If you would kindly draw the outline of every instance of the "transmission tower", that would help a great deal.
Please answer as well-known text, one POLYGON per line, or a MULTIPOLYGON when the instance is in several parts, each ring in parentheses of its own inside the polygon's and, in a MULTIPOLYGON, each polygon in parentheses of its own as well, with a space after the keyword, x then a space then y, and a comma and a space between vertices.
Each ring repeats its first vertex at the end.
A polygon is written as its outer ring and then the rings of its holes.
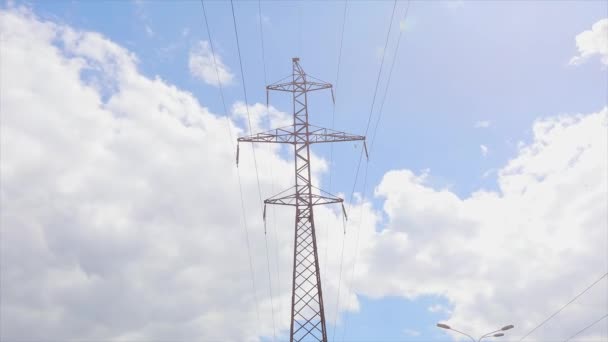
MULTIPOLYGON (((326 89, 332 90, 332 100, 334 99, 332 85, 307 75, 299 64, 299 58, 292 58, 292 75, 266 87, 268 105, 269 91, 291 92, 293 99, 293 125, 238 138, 238 142, 290 144, 294 146, 295 169, 295 186, 288 189, 264 201, 264 219, 267 204, 292 206, 296 207, 292 288, 290 342, 309 341, 327 341, 327 335, 314 221, 313 207, 317 205, 340 203, 346 218, 343 200, 311 185, 310 150, 311 144, 362 140, 367 155, 364 136, 354 135, 310 125, 307 104, 308 92, 326 89), (289 78, 291 82, 283 82, 289 78)), ((237 165, 239 156, 239 149, 237 143, 237 165)))

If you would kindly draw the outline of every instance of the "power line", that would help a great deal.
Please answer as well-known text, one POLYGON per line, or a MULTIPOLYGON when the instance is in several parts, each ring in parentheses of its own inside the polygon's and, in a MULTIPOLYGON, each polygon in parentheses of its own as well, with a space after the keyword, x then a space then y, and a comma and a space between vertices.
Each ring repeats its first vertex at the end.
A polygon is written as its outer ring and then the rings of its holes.
POLYGON ((564 309, 568 306, 585 293, 599 282, 608 275, 608 273, 605 273, 598 279, 590 285, 584 290, 567 303, 554 313, 522 337, 519 341, 523 340, 532 333, 547 322, 558 314, 564 309))
MULTIPOLYGON (((340 67, 341 63, 344 33, 348 7, 348 0, 344 0, 344 5, 342 25, 340 36, 340 42, 338 54, 338 59, 334 92, 335 97, 337 100, 340 71, 340 67)), ((323 264, 327 266, 327 260, 329 241, 329 223, 326 226, 326 238, 323 264)), ((345 236, 343 233, 342 240, 342 244, 339 270, 339 284, 341 281, 345 240, 345 236)), ((332 112, 331 129, 334 130, 335 124, 336 101, 333 102, 332 112)), ((332 193, 332 178, 333 170, 330 166, 328 191, 332 193)), ((330 161, 329 165, 331 166, 333 162, 333 143, 330 147, 330 161)), ((334 325, 333 323, 334 331, 333 333, 335 337, 336 324, 338 312, 336 311, 334 318, 334 325)), ((338 299, 340 295, 340 291, 338 289, 338 299)))
MULTIPOLYGON (((243 69, 242 58, 240 49, 240 45, 235 13, 234 9, 233 0, 230 0, 233 20, 235 34, 237 45, 237 49, 242 82, 242 86, 244 95, 246 112, 248 121, 249 129, 250 133, 252 133, 252 126, 250 114, 249 110, 247 93, 246 86, 246 82, 244 73, 243 69)), ((256 175, 259 197, 261 206, 263 202, 261 192, 261 188, 259 179, 259 175, 254 145, 251 143, 253 154, 254 164, 256 175)))
MULTIPOLYGON (((402 35, 405 29, 400 28, 395 49, 394 54, 385 88, 383 97, 379 111, 378 119, 376 122, 373 132, 372 139, 368 153, 371 153, 376 139, 376 132, 382 117, 384 105, 388 91, 391 79, 393 69, 396 61, 402 35)), ((411 0, 408 0, 407 6, 402 21, 405 22, 410 8, 411 0)))
MULTIPOLYGON (((361 214, 359 219, 359 223, 357 231, 357 235, 355 245, 355 250, 353 264, 351 272, 351 276, 349 284, 349 289, 347 295, 351 293, 353 285, 356 266, 358 258, 358 251, 361 225, 363 220, 364 207, 362 204, 361 209, 361 214)), ((363 194, 362 198, 362 202, 365 195, 366 190, 368 173, 369 161, 366 162, 364 177, 362 193, 363 194)), ((342 341, 345 341, 346 331, 348 320, 348 316, 345 316, 342 337, 342 341)))
POLYGON ((597 320, 588 325, 587 326, 565 340, 564 342, 568 342, 569 341, 573 338, 577 336, 593 326, 598 323, 604 319, 608 317, 608 314, 605 314, 605 315, 601 317, 597 320))
MULTIPOLYGON (((258 11, 260 35, 260 39, 262 56, 262 60, 264 76, 264 85, 268 85, 267 76, 265 56, 265 49, 263 27, 262 19, 261 0, 258 0, 258 11)), ((278 242, 276 224, 276 209, 273 205, 273 227, 275 243, 275 263, 277 271, 277 287, 280 294, 281 290, 279 261, 278 252, 278 242)), ((265 234, 266 251, 269 282, 269 286, 271 287, 270 261, 268 255, 268 246, 267 235, 265 234)), ((271 188, 273 195, 275 190, 274 183, 274 179, 272 163, 269 163, 270 168, 271 188)), ((281 306, 279 303, 278 308, 279 318, 281 315, 281 306)), ((269 107, 267 102, 266 105, 266 112, 269 113, 269 107)), ((271 151, 271 146, 269 145, 269 151, 271 151)), ((272 290, 270 290, 271 296, 272 299, 272 290)))
MULTIPOLYGON (((238 187, 240 196, 241 208, 243 219, 247 250, 248 255, 252 286, 256 308, 258 326, 260 326, 260 319, 259 302, 257 296, 251 251, 248 229, 247 217, 245 207, 240 173, 240 169, 237 168, 238 187)), ((211 50, 219 88, 221 100, 224 111, 224 115, 226 119, 228 132, 233 150, 234 148, 234 142, 230 119, 229 118, 222 85, 219 74, 213 42, 210 31, 205 7, 204 0, 201 0, 205 25, 208 35, 209 43, 211 50)))
MULTIPOLYGON (((347 13, 348 5, 348 0, 345 0, 344 5, 343 17, 341 33, 340 38, 340 44, 338 56, 337 70, 336 75, 336 79, 334 88, 334 93, 335 99, 337 99, 337 93, 339 81, 340 69, 342 53, 343 41, 345 25, 347 13)), ((333 104, 332 111, 331 129, 333 130, 335 126, 336 100, 333 104)), ((332 190, 332 179, 333 169, 330 168, 329 177, 329 181, 328 190, 331 194, 332 190)), ((329 165, 331 166, 333 159, 333 143, 330 147, 330 161, 329 165)), ((328 244, 326 244, 324 259, 324 264, 327 259, 328 248, 328 244)), ((329 224, 326 227, 326 241, 328 240, 329 232, 329 224)))
MULTIPOLYGON (((248 104, 245 75, 243 70, 242 57, 240 49, 240 45, 237 25, 233 1, 231 0, 231 8, 237 48, 242 82, 243 94, 244 92, 245 105, 248 121, 250 134, 253 134, 251 119, 248 104)), ((269 289, 271 302, 271 306, 273 326, 273 335, 276 340, 275 317, 272 290, 269 261, 268 252, 268 247, 266 233, 266 228, 264 232, 266 244, 266 257, 268 266, 269 280, 269 289)), ((257 161, 254 145, 255 144, 251 143, 257 182, 260 205, 263 206, 263 202, 262 198, 257 161)))
MULTIPOLYGON (((395 49, 385 88, 383 97, 379 108, 378 119, 374 128, 374 132, 371 139, 370 149, 367 153, 371 153, 375 141, 377 129, 382 116, 383 110, 391 79, 392 73, 397 57, 398 50, 402 36, 403 30, 400 29, 395 49)), ((349 284, 349 289, 348 293, 351 293, 358 256, 359 238, 364 215, 364 207, 361 205, 361 213, 357 230, 357 234, 355 246, 355 252, 351 274, 351 280, 349 284)), ((366 193, 368 176, 369 162, 367 158, 364 176, 362 198, 364 198, 366 193)), ((383 53, 383 60, 387 48, 388 38, 390 35, 390 27, 392 26, 393 18, 392 15, 387 38, 383 53)), ((408 0, 407 6, 404 12, 403 19, 404 22, 407 17, 410 6, 410 1, 408 0)), ((344 340, 348 321, 345 316, 345 320, 342 340, 344 340)), ((371 112, 374 108, 372 103, 368 125, 366 129, 366 134, 371 120, 371 112)), ((381 66, 378 79, 380 79, 382 64, 381 66)))
POLYGON ((370 125, 377 94, 378 89, 381 77, 386 51, 388 45, 390 34, 392 28, 392 24, 397 4, 397 0, 395 0, 394 5, 392 11, 391 18, 389 23, 389 27, 386 38, 381 59, 381 63, 377 78, 373 97, 370 109, 370 111, 364 135, 366 136, 370 125))
MULTIPOLYGON (((372 116, 377 94, 378 89, 383 67, 385 55, 389 39, 395 12, 397 3, 397 1, 395 0, 393 6, 387 34, 382 54, 381 62, 375 86, 374 93, 371 105, 368 119, 364 135, 367 135, 372 116)), ((363 155, 363 147, 362 149, 359 158, 355 175, 354 183, 351 192, 349 206, 349 211, 352 207, 352 204, 360 168, 363 155)), ((338 293, 340 293, 341 283, 341 279, 342 267, 340 267, 340 274, 339 279, 338 293)), ((340 297, 338 294, 336 312, 339 312, 340 308, 340 297)), ((356 247, 358 243, 359 238, 359 234, 357 234, 356 242, 356 247)), ((335 338, 335 323, 334 321, 334 340, 335 338)), ((342 258, 341 265, 343 261, 343 251, 341 252, 342 258)), ((353 273, 350 274, 354 275, 354 262, 353 265, 353 273)), ((355 248, 355 256, 357 252, 357 247, 355 248)), ((344 333, 345 327, 342 334, 344 338, 344 333)), ((349 294, 351 286, 349 286, 349 294)), ((352 281, 352 276, 351 277, 351 283, 352 281)), ((367 171, 366 174, 367 177, 367 171)))

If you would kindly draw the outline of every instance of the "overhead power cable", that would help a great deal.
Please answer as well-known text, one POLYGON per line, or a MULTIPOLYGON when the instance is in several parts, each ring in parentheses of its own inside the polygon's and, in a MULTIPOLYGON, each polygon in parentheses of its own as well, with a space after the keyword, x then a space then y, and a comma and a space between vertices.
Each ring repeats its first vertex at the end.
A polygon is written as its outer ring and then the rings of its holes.
MULTIPOLYGON (((242 82, 242 86, 245 102, 245 106, 250 134, 253 134, 253 128, 251 120, 251 116, 249 110, 249 105, 246 87, 245 75, 243 70, 242 57, 240 49, 240 45, 237 25, 234 8, 233 1, 234 0, 230 0, 231 6, 233 21, 239 61, 240 70, 242 82)), ((251 144, 253 153, 254 165, 256 173, 256 177, 258 189, 259 198, 261 207, 263 207, 263 202, 261 192, 261 188, 259 178, 259 174, 258 170, 257 161, 254 144, 251 144)))
MULTIPOLYGON (((393 57, 389 71, 388 77, 380 107, 378 117, 373 132, 369 151, 367 152, 371 155, 373 148, 376 138, 376 133, 383 114, 383 109, 389 88, 389 87, 394 66, 397 59, 397 55, 399 48, 402 35, 405 30, 400 27, 399 33, 393 57)), ((407 17, 409 11, 411 0, 408 1, 402 21, 404 24, 407 17)))
POLYGON ((580 330, 576 333, 574 334, 564 341, 565 342, 567 342, 585 331, 590 328, 604 319, 608 317, 608 314, 605 314, 605 315, 601 317, 595 321, 588 325, 584 328, 580 330))
MULTIPOLYGON (((241 180, 240 171, 237 167, 238 184, 242 214, 243 220, 247 251, 248 256, 252 287, 257 315, 258 327, 260 326, 260 319, 259 302, 257 296, 252 256, 248 231, 248 226, 241 180)), ((219 90, 227 125, 230 142, 234 151, 235 146, 234 143, 234 137, 232 131, 222 85, 217 64, 215 51, 208 22, 204 0, 201 0, 201 4, 203 12, 204 20, 213 59, 214 66, 218 83, 219 90)))
MULTIPOLYGON (((265 56, 265 50, 263 26, 262 17, 261 0, 258 0, 258 13, 262 59, 264 78, 264 86, 268 85, 265 56)), ((276 224, 276 210, 275 206, 272 206, 273 220, 273 227, 275 243, 275 262, 277 273, 277 288, 280 294, 281 289, 279 260, 278 253, 278 243, 276 224)), ((265 235, 266 253, 270 291, 272 299, 272 288, 269 256, 268 249, 268 239, 266 233, 265 235)), ((275 191, 273 169, 272 163, 269 163, 271 184, 271 189, 273 196, 275 191)), ((281 312, 281 305, 278 304, 279 317, 282 317, 281 312)), ((269 107, 267 102, 266 105, 266 113, 269 114, 269 107)), ((271 153, 272 147, 269 143, 268 148, 271 153)), ((274 337, 276 341, 276 330, 274 337)), ((270 305, 273 305, 272 300, 270 305)), ((273 310, 274 312, 274 305, 273 310)))
POLYGON ((519 341, 522 341, 527 337, 554 317, 558 314, 568 306, 575 301, 581 296, 598 283, 604 278, 608 276, 608 273, 604 273, 600 278, 595 281, 572 299, 548 317, 542 322, 536 326, 522 337, 519 341))
MULTIPOLYGON (((378 119, 374 128, 374 132, 371 139, 370 150, 367 152, 371 155, 372 150, 376 137, 376 133, 383 111, 383 109, 389 87, 394 66, 397 59, 397 55, 403 31, 400 29, 393 55, 392 61, 384 91, 384 94, 379 108, 378 119)), ((350 294, 352 290, 357 261, 358 261, 358 253, 360 233, 365 211, 364 210, 364 206, 361 206, 361 213, 357 230, 357 235, 355 245, 355 249, 353 265, 351 272, 351 280, 349 283, 349 288, 348 293, 350 294)), ((365 198, 365 194, 367 189, 367 185, 369 165, 369 158, 366 162, 363 185, 362 198, 365 198)), ((409 12, 410 4, 411 0, 408 0, 403 16, 402 20, 404 23, 409 12)), ((348 323, 348 318, 345 317, 342 340, 344 341, 346 335, 346 331, 348 323)), ((387 41, 383 53, 383 62, 384 60, 384 56, 387 48, 388 38, 390 35, 390 28, 392 25, 393 17, 391 17, 391 22, 387 36, 387 41)), ((366 129, 366 136, 372 116, 370 115, 366 129)), ((382 68, 381 64, 378 80, 379 81, 382 68)), ((374 107, 372 103, 370 114, 372 113, 374 107)), ((377 81, 376 92, 379 83, 377 81)), ((374 102, 375 100, 375 94, 374 96, 374 102)))
MULTIPOLYGON (((338 98, 338 90, 340 71, 342 56, 343 41, 348 7, 348 0, 345 0, 343 12, 342 25, 340 35, 340 43, 338 53, 338 58, 335 84, 334 89, 334 94, 335 98, 332 109, 331 129, 333 130, 335 126, 335 121, 336 105, 338 98)), ((329 224, 326 224, 326 230, 325 247, 323 264, 327 265, 328 250, 329 244, 329 224)), ((342 236, 342 244, 339 270, 339 284, 341 281, 345 239, 345 233, 342 236)), ((328 191, 332 193, 332 170, 334 169, 330 167, 328 191)), ((333 143, 330 146, 330 160, 329 165, 331 166, 333 162, 333 143)), ((335 334, 337 317, 338 313, 336 310, 334 321, 334 336, 335 334)), ((338 290, 338 299, 340 295, 338 290)))
MULTIPOLYGON (((364 135, 366 136, 368 131, 375 104, 378 89, 383 67, 387 47, 397 4, 397 1, 395 0, 393 6, 390 19, 384 47, 382 53, 380 68, 379 69, 369 114, 364 135)), ((349 211, 352 207, 353 199, 363 155, 364 150, 362 147, 356 170, 354 182, 350 196, 349 211)), ((342 267, 340 267, 339 283, 336 309, 336 313, 340 312, 340 299, 341 279, 342 267)), ((344 244, 342 245, 341 260, 341 265, 343 262, 343 252, 344 244)), ((336 330, 334 327, 334 332, 332 337, 335 341, 335 334, 336 330)), ((356 245, 358 244, 359 234, 357 234, 356 245)), ((335 328, 337 322, 337 314, 334 323, 335 328)), ((356 252, 357 247, 355 247, 355 256, 356 252)))
MULTIPOLYGON (((335 121, 336 105, 338 97, 338 87, 339 81, 342 52, 344 32, 347 13, 348 5, 348 0, 344 0, 344 5, 342 25, 340 37, 340 43, 339 47, 337 68, 335 85, 334 87, 334 94, 335 100, 332 109, 331 129, 333 130, 335 126, 335 121)), ((329 177, 329 181, 328 190, 331 194, 332 190, 332 180, 333 170, 330 166, 329 177)), ((333 162, 333 143, 330 146, 330 161, 329 165, 331 166, 333 162)), ((326 244, 324 254, 324 265, 327 259, 328 249, 328 244, 326 244)), ((326 227, 326 241, 328 241, 329 233, 329 224, 326 227)))
MULTIPOLYGON (((245 74, 244 74, 241 51, 236 18, 235 13, 233 0, 230 1, 237 48, 239 61, 245 105, 248 120, 250 136, 253 134, 253 127, 251 122, 251 118, 249 110, 249 104, 247 95, 245 74)), ((256 156, 254 144, 251 143, 257 182, 260 205, 263 211, 263 202, 256 156)), ((276 340, 276 329, 274 308, 270 273, 270 269, 268 268, 269 276, 269 290, 270 294, 273 328, 273 335, 276 340)), ((266 255, 268 266, 269 267, 268 246, 266 236, 266 231, 265 229, 266 255)))

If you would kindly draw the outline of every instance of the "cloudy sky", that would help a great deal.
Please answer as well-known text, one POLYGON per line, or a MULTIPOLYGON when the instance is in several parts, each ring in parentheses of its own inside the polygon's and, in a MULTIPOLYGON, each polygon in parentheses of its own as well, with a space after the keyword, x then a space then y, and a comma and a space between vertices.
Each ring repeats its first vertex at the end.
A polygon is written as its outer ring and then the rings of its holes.
MULTIPOLYGON (((10 1, 0 6, 0 233, 0 339, 8 341, 282 341, 288 337, 293 245, 293 211, 269 208, 265 236, 261 200, 293 185, 293 156, 286 147, 256 146, 257 176, 251 147, 241 146, 239 169, 235 165, 236 136, 289 123, 290 99, 275 95, 266 109, 264 85, 291 74, 291 57, 298 56, 307 73, 337 85, 335 108, 328 92, 309 96, 312 123, 363 135, 371 111, 370 157, 355 176, 362 145, 349 143, 313 149, 313 182, 346 198, 349 219, 345 225, 338 207, 317 207, 315 213, 329 339, 334 341, 449 341, 463 338, 434 326, 439 321, 476 336, 512 323, 504 341, 563 341, 608 313, 608 240, 608 5, 605 1, 435 2, 411 1, 398 1, 392 23, 393 1, 354 1, 340 2, 236 1, 234 5, 243 69, 241 73, 230 2, 207 1, 208 33, 199 1, 10 1), (595 286, 538 329, 528 333, 599 278, 595 286), (372 99, 381 65, 382 69, 376 102, 372 99)), ((605 341, 608 336, 607 318, 572 339, 580 341, 605 341)))

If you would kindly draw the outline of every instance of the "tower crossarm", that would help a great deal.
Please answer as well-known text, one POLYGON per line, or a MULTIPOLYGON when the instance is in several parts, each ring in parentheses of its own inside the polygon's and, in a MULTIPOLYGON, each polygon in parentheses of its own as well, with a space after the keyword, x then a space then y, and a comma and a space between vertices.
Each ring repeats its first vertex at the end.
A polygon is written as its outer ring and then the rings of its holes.
MULTIPOLYGON (((343 204, 344 200, 341 198, 331 194, 314 186, 310 186, 320 192, 308 195, 298 194, 295 186, 283 191, 276 195, 265 200, 264 201, 265 206, 268 204, 275 205, 294 206, 298 206, 298 199, 300 205, 303 203, 308 203, 310 199, 310 206, 324 205, 338 203, 342 204, 343 211, 346 217, 345 209, 343 204)), ((265 217, 265 208, 264 210, 264 219, 265 217)))
POLYGON ((295 136, 294 134, 293 125, 274 129, 265 132, 257 133, 253 135, 240 137, 236 140, 239 142, 247 142, 270 143, 284 143, 293 144, 295 141, 295 136))
MULTIPOLYGON (((236 142, 268 143, 297 144, 299 140, 294 132, 294 125, 282 127, 248 136, 239 137, 236 142)), ((309 125, 308 143, 312 144, 319 143, 344 142, 351 141, 363 141, 364 149, 367 157, 367 147, 365 141, 365 136, 356 135, 317 126, 309 125)), ((238 166, 240 150, 239 145, 237 145, 237 164, 238 166)))
POLYGON ((280 83, 273 84, 267 86, 267 91, 279 91, 288 92, 301 91, 305 89, 307 91, 313 91, 327 89, 331 89, 333 85, 326 83, 305 80, 300 82, 296 81, 280 83))
MULTIPOLYGON (((264 200, 264 204, 284 205, 291 206, 297 206, 296 200, 297 194, 294 193, 286 196, 275 198, 271 198, 264 200)), ((317 205, 321 205, 337 203, 342 203, 343 199, 341 198, 325 196, 318 194, 311 194, 311 201, 312 199, 311 205, 315 206, 317 205)), ((308 197, 304 199, 308 202, 308 197)))
POLYGON ((346 132, 336 131, 331 129, 309 125, 310 129, 309 134, 309 143, 320 143, 333 142, 356 141, 365 141, 365 136, 351 134, 346 132))
MULTIPOLYGON (((309 195, 299 194, 295 186, 285 190, 274 196, 264 200, 264 204, 269 204, 293 206, 297 206, 296 200, 305 201, 307 205, 309 201, 309 195)), ((318 188, 313 186, 310 187, 318 190, 318 193, 310 193, 310 204, 314 206, 317 205, 321 205, 337 203, 343 203, 343 199, 318 188)))
MULTIPOLYGON (((236 141, 240 142, 273 143, 280 143, 293 144, 297 142, 294 131, 294 125, 278 128, 248 136, 239 137, 236 141)), ((309 125, 308 140, 309 143, 341 142, 345 141, 365 141, 365 136, 351 134, 326 128, 309 125)))

